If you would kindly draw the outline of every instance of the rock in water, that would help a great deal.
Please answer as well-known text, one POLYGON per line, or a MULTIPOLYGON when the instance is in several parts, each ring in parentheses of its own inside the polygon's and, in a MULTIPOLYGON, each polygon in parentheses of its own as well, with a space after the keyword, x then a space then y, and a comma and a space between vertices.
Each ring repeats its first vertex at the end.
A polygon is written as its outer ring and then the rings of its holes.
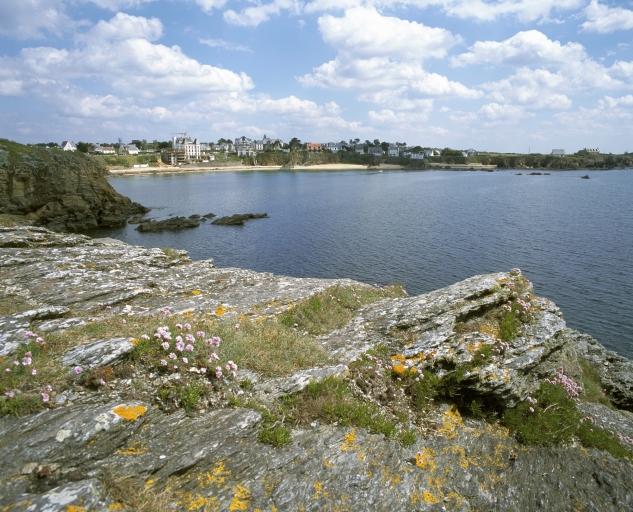
POLYGON ((248 214, 235 214, 231 216, 227 216, 219 218, 213 221, 212 224, 217 225, 239 226, 243 226, 245 221, 248 220, 262 218, 268 218, 267 213, 259 214, 246 213, 248 214))
POLYGON ((149 220, 151 221, 140 223, 136 230, 143 232, 153 232, 165 230, 174 230, 199 227, 200 223, 200 220, 182 217, 176 217, 160 221, 149 220))
POLYGON ((80 231, 94 228, 124 226, 128 215, 146 213, 149 209, 116 192, 106 179, 107 169, 102 161, 87 155, 26 146, 0 138, 0 213, 25 215, 27 219, 56 231, 80 231))

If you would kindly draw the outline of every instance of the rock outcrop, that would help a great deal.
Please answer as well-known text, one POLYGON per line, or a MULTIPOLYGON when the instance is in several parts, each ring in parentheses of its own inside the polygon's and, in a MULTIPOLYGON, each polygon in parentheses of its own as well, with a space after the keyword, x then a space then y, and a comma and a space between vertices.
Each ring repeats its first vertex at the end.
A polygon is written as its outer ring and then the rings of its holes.
POLYGON ((19 214, 39 225, 58 231, 80 231, 103 227, 123 226, 128 215, 149 212, 146 208, 117 193, 106 180, 107 169, 104 164, 88 155, 36 148, 0 139, 0 213, 19 214))
POLYGON ((154 232, 166 230, 178 230, 198 227, 200 224, 200 220, 191 217, 187 218, 178 216, 160 221, 150 220, 141 222, 137 227, 136 230, 143 232, 154 232))
MULTIPOLYGON (((275 510, 279 511, 378 510, 633 510, 633 464, 596 449, 577 446, 530 447, 519 444, 500 423, 463 416, 451 401, 442 400, 429 409, 410 446, 360 428, 315 422, 293 428, 291 444, 277 449, 258 440, 266 409, 248 408, 221 398, 192 412, 157 407, 154 388, 178 375, 150 373, 130 365, 105 387, 76 386, 50 397, 49 409, 23 417, 3 416, 0 425, 0 507, 18 510, 125 510, 113 489, 112 476, 131 475, 142 482, 136 492, 168 493, 174 510, 275 510)), ((630 411, 633 398, 631 361, 608 351, 589 336, 568 329, 558 308, 550 300, 535 297, 529 283, 517 293, 515 271, 473 277, 449 287, 416 297, 385 299, 362 307, 345 327, 316 338, 330 356, 321 367, 304 369, 287 376, 270 378, 244 368, 252 387, 223 390, 264 403, 302 390, 311 382, 337 375, 345 378, 358 356, 375 346, 425 372, 449 375, 460 365, 469 365, 458 392, 480 397, 501 407, 511 407, 533 393, 541 380, 563 365, 569 375, 581 374, 583 361, 592 365, 613 404, 630 411), (535 317, 506 344, 492 343, 496 334, 488 313, 512 300, 530 300, 535 317), (475 367, 471 364, 485 346, 495 349, 475 367)), ((184 253, 130 246, 114 240, 54 233, 43 228, 0 228, 0 306, 18 309, 0 317, 0 355, 14 356, 26 341, 27 330, 48 337, 94 320, 92 310, 111 306, 110 321, 119 324, 131 315, 161 315, 160 310, 208 318, 209 326, 227 318, 233 324, 251 318, 257 322, 274 317, 333 285, 353 286, 352 280, 299 279, 232 268, 215 268, 211 261, 191 262, 184 253)), ((93 337, 66 349, 60 360, 70 375, 73 366, 114 367, 126 360, 139 340, 122 337, 105 337, 98 330, 93 337)), ((607 428, 633 438, 633 413, 586 402, 578 408, 607 428)))
POLYGON ((255 219, 268 218, 267 213, 259 214, 248 213, 244 214, 236 214, 229 216, 221 217, 211 222, 215 225, 240 226, 244 226, 245 221, 255 219))

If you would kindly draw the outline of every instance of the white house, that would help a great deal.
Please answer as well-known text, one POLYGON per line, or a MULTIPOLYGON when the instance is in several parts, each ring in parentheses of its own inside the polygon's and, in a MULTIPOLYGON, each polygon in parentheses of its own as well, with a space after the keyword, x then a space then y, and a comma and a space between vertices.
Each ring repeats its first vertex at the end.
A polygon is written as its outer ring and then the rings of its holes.
POLYGON ((281 139, 276 139, 268 138, 265 134, 261 142, 262 144, 262 149, 267 150, 278 150, 282 149, 284 144, 281 139))
POLYGON ((102 146, 98 143, 92 143, 92 150, 94 153, 98 153, 103 154, 103 150, 102 146))
POLYGON ((376 156, 381 156, 383 155, 383 151, 381 147, 380 146, 376 146, 374 147, 369 147, 368 150, 368 154, 370 154, 376 156))
POLYGON ((582 150, 588 153, 600 153, 600 152, 599 148, 585 148, 582 150))
POLYGON ((553 149, 551 153, 552 156, 559 157, 564 157, 565 155, 565 150, 563 149, 553 149))
POLYGON ((77 150, 77 148, 74 142, 70 141, 63 141, 60 147, 63 151, 71 151, 73 152, 77 150))
POLYGON ((201 146, 197 138, 192 141, 190 138, 186 137, 179 138, 174 136, 172 139, 172 149, 175 150, 184 152, 184 156, 185 160, 199 160, 201 151, 201 146))
POLYGON ((329 142, 322 144, 322 148, 330 150, 333 153, 337 153, 344 150, 344 148, 348 146, 345 142, 341 141, 342 142, 329 142))
POLYGON ((115 154, 116 152, 114 147, 110 146, 102 146, 102 153, 105 154, 115 154))
POLYGON ((131 144, 129 145, 125 144, 121 144, 119 147, 119 155, 124 155, 126 154, 131 155, 135 155, 139 154, 139 150, 135 145, 131 144))
POLYGON ((255 156, 256 152, 255 144, 253 140, 244 136, 236 138, 234 144, 235 151, 238 157, 245 156, 255 156))
POLYGON ((400 147, 395 145, 396 144, 389 144, 388 150, 387 152, 388 156, 392 157, 396 157, 399 156, 400 151, 400 147))
POLYGON ((362 144, 356 144, 355 147, 355 152, 358 153, 363 154, 364 152, 364 145, 362 144))

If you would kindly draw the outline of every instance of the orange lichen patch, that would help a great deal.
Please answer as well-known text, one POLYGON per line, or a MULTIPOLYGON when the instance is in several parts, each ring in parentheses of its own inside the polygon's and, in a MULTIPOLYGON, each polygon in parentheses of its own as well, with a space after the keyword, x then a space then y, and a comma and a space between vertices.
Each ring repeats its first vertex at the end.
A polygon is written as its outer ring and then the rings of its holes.
POLYGON ((479 328, 480 332, 485 335, 491 337, 498 338, 499 336, 499 330, 498 325, 491 323, 485 323, 484 325, 479 328))
POLYGON ((183 493, 181 500, 177 503, 190 511, 195 511, 202 510, 206 511, 210 510, 217 511, 222 503, 217 498, 213 497, 205 497, 199 494, 194 497, 188 493, 183 493))
POLYGON ((401 364, 395 364, 392 369, 393 372, 400 375, 404 374, 404 373, 406 370, 405 366, 401 364))
POLYGON ((123 510, 127 507, 125 505, 124 503, 117 502, 110 505, 109 504, 108 510, 114 511, 123 510))
POLYGON ((138 343, 138 339, 134 338, 130 340, 130 342, 131 344, 136 346, 138 343))
POLYGON ((409 497, 413 504, 421 503, 425 503, 436 504, 440 502, 433 494, 426 490, 421 492, 415 491, 409 495, 409 497))
POLYGON ((401 475, 391 472, 390 468, 386 466, 382 466, 382 484, 387 485, 401 482, 401 475))
POLYGON ((230 471, 225 469, 225 461, 223 460, 218 462, 214 468, 207 472, 200 474, 198 477, 199 484, 203 486, 207 486, 213 483, 218 487, 224 483, 229 475, 230 475, 230 471))
POLYGON ((469 344, 467 348, 467 351, 472 353, 481 349, 483 345, 482 342, 474 342, 476 343, 469 344))
POLYGON ((229 506, 229 511, 244 511, 248 509, 251 505, 252 499, 250 491, 246 488, 239 485, 235 485, 232 490, 235 494, 229 506))
POLYGON ((202 292, 200 290, 196 289, 191 292, 193 296, 194 295, 197 296, 202 294, 202 292))
POLYGON ((122 418, 128 421, 132 421, 137 419, 142 416, 147 412, 147 408, 141 405, 130 406, 126 405, 121 405, 114 408, 112 412, 122 418))
POLYGON ((434 461, 434 457, 435 453, 432 448, 421 448, 419 452, 416 455, 416 465, 422 469, 427 470, 430 472, 435 472, 436 469, 434 461))
POLYGON ((453 439, 458 433, 458 428, 464 428, 463 421, 456 406, 453 404, 447 412, 443 414, 442 421, 442 428, 438 429, 438 433, 443 434, 445 438, 449 439, 453 439))
POLYGON ((327 458, 323 458, 323 460, 325 467, 330 468, 336 467, 330 462, 329 462, 327 458))
POLYGON ((118 449, 117 452, 122 455, 140 455, 144 453, 148 450, 147 446, 143 443, 136 441, 133 445, 123 449, 118 449))
POLYGON ((393 361, 397 361, 401 363, 404 363, 406 360, 405 356, 401 354, 397 354, 391 357, 392 362, 393 361))
POLYGON ((318 481, 312 486, 315 488, 316 492, 312 497, 312 499, 316 500, 322 492, 322 483, 318 481))
POLYGON ((353 429, 345 436, 343 445, 341 447, 341 451, 356 450, 360 450, 360 445, 355 444, 356 438, 356 429, 353 429))
POLYGON ((218 316, 222 316, 227 312, 227 308, 222 304, 221 304, 216 308, 215 313, 215 315, 218 316))
POLYGON ((65 510, 65 512, 86 512, 86 510, 84 507, 80 506, 68 505, 65 510))
POLYGON ((270 477, 265 475, 262 479, 262 483, 264 487, 265 496, 270 496, 276 486, 283 480, 279 477, 270 477))

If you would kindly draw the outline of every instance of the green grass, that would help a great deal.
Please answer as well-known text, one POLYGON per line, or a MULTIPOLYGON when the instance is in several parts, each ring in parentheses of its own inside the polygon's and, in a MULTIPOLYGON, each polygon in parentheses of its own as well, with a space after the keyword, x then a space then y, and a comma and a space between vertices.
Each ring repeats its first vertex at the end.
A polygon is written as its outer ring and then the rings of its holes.
POLYGON ((167 247, 160 249, 164 253, 168 260, 173 261, 178 260, 182 257, 181 256, 177 251, 171 248, 167 247))
POLYGON ((544 382, 534 396, 538 403, 532 404, 526 401, 521 403, 514 408, 505 410, 502 420, 519 441, 526 445, 548 446, 569 443, 573 438, 577 438, 584 446, 607 451, 617 458, 625 457, 633 459, 633 451, 629 450, 612 434, 587 421, 581 423, 582 413, 578 410, 574 401, 570 399, 562 386, 544 382))
POLYGON ((366 285, 347 287, 337 285, 313 296, 307 300, 299 303, 293 308, 281 315, 280 320, 283 325, 316 335, 325 334, 342 327, 351 320, 357 310, 365 305, 386 298, 403 297, 407 294, 400 285, 391 285, 382 288, 366 285))
POLYGON ((182 406, 188 411, 194 410, 199 401, 202 396, 204 388, 204 384, 195 382, 191 382, 185 386, 180 387, 179 392, 179 396, 182 406))
POLYGON ((615 410, 615 408, 607 396, 604 392, 599 375, 596 370, 592 367, 588 361, 581 359, 579 361, 582 372, 582 378, 581 378, 583 390, 580 398, 584 401, 601 404, 615 410))

